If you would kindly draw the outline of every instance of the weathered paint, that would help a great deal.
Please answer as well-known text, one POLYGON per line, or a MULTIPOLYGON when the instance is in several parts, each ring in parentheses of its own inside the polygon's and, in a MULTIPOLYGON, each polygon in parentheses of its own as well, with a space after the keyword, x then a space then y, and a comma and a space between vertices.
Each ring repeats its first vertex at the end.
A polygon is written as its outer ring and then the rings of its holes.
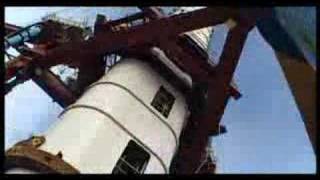
POLYGON ((92 85, 80 98, 76 103, 70 106, 56 123, 45 135, 47 141, 38 148, 56 155, 61 150, 64 160, 72 165, 82 173, 110 173, 114 167, 129 140, 139 140, 137 143, 147 147, 146 151, 150 153, 151 158, 146 169, 145 173, 169 173, 168 169, 174 156, 178 146, 177 141, 187 118, 188 112, 185 99, 180 92, 179 92, 146 64, 134 59, 125 59, 116 65, 104 76, 97 82, 92 85), (150 104, 160 86, 164 87, 177 98, 167 119, 150 104), (86 107, 95 107, 105 112, 107 116, 100 112, 86 107))

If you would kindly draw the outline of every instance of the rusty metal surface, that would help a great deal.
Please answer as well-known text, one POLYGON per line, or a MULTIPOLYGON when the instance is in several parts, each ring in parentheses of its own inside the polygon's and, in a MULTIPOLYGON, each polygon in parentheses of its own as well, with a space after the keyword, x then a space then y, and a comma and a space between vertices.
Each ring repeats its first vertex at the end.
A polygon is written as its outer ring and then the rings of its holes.
POLYGON ((45 143, 46 140, 44 136, 32 136, 32 137, 26 140, 21 141, 15 144, 17 146, 29 146, 38 148, 40 146, 45 143))
POLYGON ((79 171, 71 165, 63 160, 62 154, 60 151, 57 155, 53 155, 47 152, 37 149, 40 146, 45 142, 45 138, 41 136, 39 137, 33 137, 27 140, 18 143, 8 150, 5 154, 4 170, 6 171, 12 168, 16 167, 23 168, 36 171, 36 172, 45 173, 71 174, 79 174, 79 171))
POLYGON ((77 97, 65 84, 60 78, 49 70, 38 67, 34 76, 32 76, 32 80, 40 87, 56 102, 62 107, 64 108, 73 103, 76 101, 77 97))
POLYGON ((20 29, 22 28, 20 26, 12 25, 14 24, 5 23, 5 35, 8 35, 19 30, 20 29))
MULTIPOLYGON (((23 81, 29 80, 30 78, 38 85, 56 102, 63 107, 65 107, 73 103, 77 98, 76 94, 73 93, 58 76, 53 73, 48 69, 43 68, 33 63, 36 58, 40 56, 39 54, 30 52, 29 57, 25 56, 19 56, 15 59, 10 61, 6 64, 6 74, 5 79, 6 81, 14 77, 23 70, 23 81)), ((34 51, 37 52, 37 50, 34 51)))
MULTIPOLYGON (((14 59, 9 61, 6 65, 6 69, 5 80, 6 81, 14 77, 23 70, 23 77, 24 75, 23 81, 29 80, 30 78, 38 85, 56 102, 63 107, 65 107, 76 101, 77 96, 60 80, 58 76, 51 72, 48 68, 44 68, 36 64, 37 59, 41 57, 46 56, 47 50, 54 47, 53 43, 47 42, 42 44, 37 44, 32 48, 25 46, 20 49, 21 55, 14 59), (37 69, 38 73, 34 73, 35 69, 37 69)), ((44 38, 48 40, 53 38, 44 38)), ((58 25, 54 24, 55 28, 58 25)))
POLYGON ((216 164, 212 159, 210 155, 208 156, 204 159, 204 161, 205 163, 200 166, 196 173, 199 174, 215 174, 216 172, 216 164))
MULTIPOLYGON (((106 62, 103 55, 92 55, 88 56, 84 56, 80 58, 84 60, 79 60, 79 69, 77 83, 77 92, 80 96, 86 87, 95 82, 103 76, 105 72, 106 68, 106 62)), ((99 15, 98 16, 95 23, 94 34, 96 35, 103 32, 112 31, 111 27, 107 29, 102 26, 105 24, 106 20, 105 16, 99 15)))
POLYGON ((151 21, 142 25, 138 25, 127 29, 121 29, 116 32, 110 32, 100 33, 92 38, 91 40, 78 42, 68 42, 50 50, 47 55, 41 58, 38 63, 45 67, 50 67, 59 64, 68 64, 79 59, 86 54, 87 55, 97 55, 116 51, 133 46, 136 46, 144 44, 155 44, 155 45, 163 39, 168 39, 173 38, 182 33, 193 30, 221 23, 227 20, 228 18, 237 16, 238 11, 234 8, 207 8, 199 10, 191 12, 151 21))
MULTIPOLYGON (((206 74, 214 68, 208 63, 209 60, 207 54, 194 50, 196 49, 195 45, 191 44, 188 40, 188 36, 184 35, 180 35, 177 39, 171 40, 173 39, 162 39, 159 43, 159 47, 166 51, 167 55, 169 55, 171 60, 183 70, 192 75, 192 77, 196 79, 199 78, 206 78, 206 74), (182 43, 178 44, 176 42, 179 38, 182 43)), ((129 23, 130 20, 142 19, 145 14, 145 18, 158 19, 168 17, 157 8, 155 7, 140 7, 143 13, 138 13, 130 17, 121 19, 121 23, 129 23)), ((230 90, 231 95, 236 99, 240 98, 241 95, 237 88, 236 84, 232 81, 231 85, 230 90)), ((119 20, 114 21, 118 22, 119 20)), ((113 21, 109 23, 113 23, 113 21)))
POLYGON ((134 47, 147 46, 160 46, 173 60, 176 64, 189 73, 197 80, 208 82, 207 107, 205 113, 199 116, 192 116, 182 136, 181 148, 177 157, 177 166, 174 170, 178 173, 187 174, 193 173, 200 161, 205 148, 208 142, 208 136, 213 132, 217 130, 227 102, 230 95, 230 86, 231 80, 239 59, 240 54, 248 32, 252 27, 256 19, 265 16, 264 12, 260 13, 259 8, 230 8, 220 7, 218 8, 208 8, 164 18, 156 19, 144 23, 144 24, 131 27, 122 28, 116 31, 99 32, 91 39, 87 41, 67 42, 49 50, 44 56, 37 58, 35 62, 42 67, 47 68, 59 64, 70 64, 75 63, 82 64, 91 59, 83 57, 97 57, 106 53, 111 53, 134 47), (225 22, 230 18, 234 19, 237 23, 237 26, 229 32, 224 49, 220 58, 220 63, 213 69, 207 67, 206 58, 199 59, 198 54, 181 40, 178 45, 175 41, 179 40, 178 36, 183 33, 205 27, 225 22))
POLYGON ((316 143, 317 126, 316 111, 316 70, 304 60, 296 59, 292 57, 282 53, 276 51, 276 55, 283 72, 285 76, 296 103, 307 131, 309 139, 312 145, 315 154, 317 154, 316 143))
MULTIPOLYGON (((176 40, 180 39, 181 43, 177 44, 177 42, 169 39, 165 39, 159 42, 159 46, 171 57, 170 59, 177 65, 188 73, 191 74, 194 79, 206 78, 207 73, 214 69, 208 62, 209 60, 207 54, 197 51, 193 44, 188 41, 188 36, 184 35, 180 35, 176 40)), ((143 12, 147 16, 152 19, 157 19, 164 18, 167 16, 158 9, 159 8, 153 7, 139 7, 143 12)), ((236 84, 232 81, 231 85, 230 90, 231 95, 236 99, 240 98, 241 95, 237 88, 236 84)))
POLYGON ((141 7, 143 6, 139 7, 145 15, 146 16, 152 19, 158 19, 166 17, 166 16, 159 8, 155 7, 141 7))
POLYGON ((30 60, 27 58, 22 56, 18 56, 17 58, 12 60, 5 64, 6 72, 5 77, 5 81, 7 81, 12 78, 15 77, 18 71, 19 70, 25 68, 30 64, 30 60))
POLYGON ((194 119, 187 125, 186 130, 187 141, 181 142, 181 147, 182 147, 177 159, 177 173, 188 174, 194 172, 196 167, 198 166, 201 159, 201 155, 204 153, 204 149, 207 145, 210 132, 218 130, 220 121, 224 111, 228 98, 228 88, 237 65, 247 34, 251 27, 242 27, 237 26, 229 32, 224 49, 222 53, 220 63, 217 67, 214 73, 210 75, 210 79, 208 87, 208 96, 207 103, 208 101, 207 111, 200 117, 191 117, 194 119))
POLYGON ((134 21, 139 19, 143 19, 145 16, 146 15, 142 12, 140 12, 135 14, 134 14, 127 17, 126 17, 119 19, 107 22, 106 21, 106 25, 114 26, 118 26, 119 25, 128 23, 132 21, 134 21))
MULTIPOLYGON (((195 50, 191 45, 187 43, 186 36, 181 36, 180 43, 173 42, 168 39, 165 39, 159 43, 161 47, 169 56, 175 62, 186 71, 191 74, 195 81, 205 81, 209 82, 208 95, 207 104, 208 102, 207 113, 203 117, 193 116, 188 123, 181 137, 181 144, 176 158, 174 161, 173 167, 171 167, 173 173, 181 174, 194 172, 201 161, 201 156, 205 153, 204 150, 207 145, 209 135, 216 131, 219 127, 219 123, 227 103, 230 93, 229 94, 231 88, 228 85, 231 81, 233 73, 236 67, 236 63, 240 55, 246 36, 250 28, 236 27, 236 29, 231 31, 228 37, 226 45, 221 57, 221 63, 215 68, 211 67, 205 56, 195 52, 195 50), (236 42, 236 46, 232 44, 236 42)), ((153 19, 164 17, 155 9, 143 8, 143 10, 153 19)), ((205 169, 207 170, 202 169, 201 173, 212 173, 212 168, 205 169)))
POLYGON ((207 8, 207 9, 198 10, 196 11, 157 20, 151 21, 142 25, 131 27, 127 29, 122 29, 116 32, 108 32, 101 34, 99 34, 90 40, 83 42, 72 42, 64 44, 49 52, 47 56, 40 61, 44 66, 52 66, 57 64, 68 63, 73 59, 78 59, 85 54, 98 54, 109 53, 133 46, 136 46, 144 44, 156 44, 162 39, 175 37, 180 34, 189 31, 216 24, 221 23, 228 19, 232 15, 234 15, 235 10, 231 8, 217 8, 211 9, 207 8), (218 14, 221 16, 214 16, 218 14), (81 49, 81 51, 77 50, 81 49))
MULTIPOLYGON (((180 173, 192 173, 199 161, 204 148, 207 144, 207 139, 210 133, 216 131, 230 94, 236 97, 240 95, 235 86, 230 84, 247 32, 259 16, 263 17, 268 14, 265 9, 257 8, 208 8, 170 17, 164 17, 158 9, 153 7, 149 8, 142 7, 144 13, 138 13, 132 16, 113 21, 106 22, 104 26, 118 26, 124 23, 143 18, 147 16, 153 20, 141 25, 110 31, 100 31, 93 39, 86 42, 80 40, 81 32, 74 30, 76 35, 68 41, 63 38, 57 41, 59 45, 52 49, 47 47, 43 48, 38 44, 35 48, 26 50, 27 54, 7 63, 5 81, 14 77, 18 71, 35 63, 41 66, 41 73, 31 78, 56 101, 64 107, 75 101, 76 97, 64 84, 60 79, 46 68, 59 64, 76 65, 80 67, 79 82, 80 89, 85 87, 100 77, 103 72, 99 56, 105 53, 119 51, 132 47, 139 47, 146 44, 158 46, 162 48, 175 64, 185 71, 192 75, 194 80, 209 81, 207 113, 200 117, 192 117, 185 133, 187 137, 183 136, 186 140, 182 141, 182 148, 179 155, 180 166, 176 171, 180 173), (211 69, 206 57, 197 52, 188 42, 186 36, 178 36, 185 32, 224 22, 231 17, 241 25, 230 32, 220 63, 217 67, 211 69), (99 67, 99 71, 94 70, 99 67)), ((315 72, 310 70, 307 66, 302 65, 297 61, 295 65, 287 61, 288 57, 277 54, 284 72, 304 120, 308 134, 314 149, 316 137, 315 98, 315 72), (296 71, 302 72, 297 77, 296 71)), ((42 41, 51 41, 56 34, 54 30, 56 26, 52 24, 46 31, 48 36, 42 37, 42 41)), ((12 33, 19 30, 18 26, 5 23, 6 34, 12 33)))
POLYGON ((81 62, 79 68, 77 83, 77 87, 80 94, 83 92, 86 87, 95 82, 99 79, 105 74, 106 66, 106 62, 104 61, 102 56, 95 56, 93 57, 89 57, 84 61, 81 62))

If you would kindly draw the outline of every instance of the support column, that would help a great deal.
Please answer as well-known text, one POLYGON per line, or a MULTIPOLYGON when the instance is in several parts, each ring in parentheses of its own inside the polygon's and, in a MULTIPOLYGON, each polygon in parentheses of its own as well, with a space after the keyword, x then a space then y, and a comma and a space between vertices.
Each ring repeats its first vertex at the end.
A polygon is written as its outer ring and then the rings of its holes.
POLYGON ((304 60, 294 58, 279 52, 275 52, 277 57, 290 88, 291 92, 294 97, 295 101, 300 112, 303 120, 310 140, 313 147, 314 152, 316 153, 316 97, 316 71, 304 60))
POLYGON ((208 139, 211 133, 218 130, 220 121, 224 111, 229 96, 228 89, 240 57, 241 52, 245 42, 248 33, 252 27, 244 26, 246 27, 237 26, 229 32, 224 49, 222 53, 220 62, 213 74, 212 73, 209 77, 207 99, 207 111, 201 116, 195 117, 189 122, 193 122, 197 125, 189 125, 192 127, 186 127, 188 132, 183 133, 189 137, 182 137, 188 141, 181 142, 181 147, 182 149, 177 159, 177 168, 176 173, 187 174, 193 173, 198 166, 208 144, 208 139))

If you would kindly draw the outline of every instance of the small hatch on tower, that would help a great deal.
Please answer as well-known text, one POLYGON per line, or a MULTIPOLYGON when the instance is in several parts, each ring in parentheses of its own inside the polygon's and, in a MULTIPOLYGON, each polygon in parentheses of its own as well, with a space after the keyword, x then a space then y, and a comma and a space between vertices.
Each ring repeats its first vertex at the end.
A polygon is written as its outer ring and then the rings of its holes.
POLYGON ((157 92, 154 98, 151 103, 152 106, 156 109, 164 116, 167 118, 171 110, 175 100, 175 97, 162 86, 161 86, 157 92))
POLYGON ((127 146, 117 163, 112 172, 112 174, 143 174, 149 161, 150 157, 149 153, 145 151, 145 150, 132 140, 130 140, 127 146))

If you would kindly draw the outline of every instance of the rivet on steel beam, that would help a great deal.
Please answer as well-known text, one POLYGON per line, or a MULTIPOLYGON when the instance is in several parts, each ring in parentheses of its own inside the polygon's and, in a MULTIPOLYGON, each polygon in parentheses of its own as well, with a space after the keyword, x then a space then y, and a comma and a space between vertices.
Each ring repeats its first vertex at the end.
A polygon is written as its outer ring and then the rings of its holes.
POLYGON ((228 19, 225 23, 225 24, 229 29, 230 30, 237 26, 237 22, 232 19, 228 19))
POLYGON ((63 156, 61 151, 59 151, 56 156, 61 159, 62 159, 63 156))
POLYGON ((32 139, 31 143, 32 141, 32 146, 37 147, 38 147, 44 143, 45 142, 45 138, 42 136, 34 136, 33 135, 32 139))
POLYGON ((35 70, 35 74, 38 76, 42 75, 42 71, 43 72, 41 68, 36 68, 35 70))

